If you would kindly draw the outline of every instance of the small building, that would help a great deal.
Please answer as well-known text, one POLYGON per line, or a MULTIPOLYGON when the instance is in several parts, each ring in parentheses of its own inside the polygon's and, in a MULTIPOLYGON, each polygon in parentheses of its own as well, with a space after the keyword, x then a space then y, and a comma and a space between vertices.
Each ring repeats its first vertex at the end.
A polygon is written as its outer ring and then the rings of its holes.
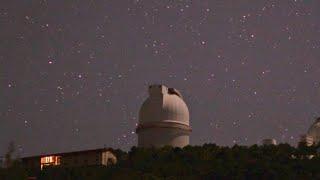
POLYGON ((107 149, 103 148, 101 149, 87 150, 83 151, 71 152, 51 154, 41 155, 29 157, 26 157, 22 158, 22 162, 27 169, 36 170, 42 170, 44 167, 49 166, 57 166, 70 167, 93 166, 100 166, 98 165, 106 166, 117 163, 117 159, 110 149, 107 149))
POLYGON ((306 146, 312 146, 314 144, 314 140, 312 136, 305 134, 307 135, 302 135, 300 138, 300 142, 298 143, 306 146))
POLYGON ((274 139, 263 139, 262 141, 262 145, 277 145, 277 141, 274 139))
POLYGON ((308 130, 307 134, 306 134, 307 136, 312 138, 312 144, 313 144, 317 145, 320 141, 320 118, 317 118, 313 124, 312 124, 308 130))
POLYGON ((320 142, 320 118, 316 118, 314 122, 309 128, 306 134, 305 134, 301 136, 300 137, 299 145, 303 145, 307 146, 318 145, 320 142))

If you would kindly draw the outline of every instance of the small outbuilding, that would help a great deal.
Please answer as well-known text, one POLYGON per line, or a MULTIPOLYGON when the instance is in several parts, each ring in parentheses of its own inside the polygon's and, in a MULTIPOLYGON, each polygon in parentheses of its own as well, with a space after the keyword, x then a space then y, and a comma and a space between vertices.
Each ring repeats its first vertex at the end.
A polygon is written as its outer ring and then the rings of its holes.
POLYGON ((112 164, 116 164, 117 160, 116 156, 113 153, 111 149, 107 149, 103 148, 101 149, 97 149, 81 151, 71 152, 60 153, 40 155, 22 158, 22 162, 27 169, 35 170, 39 170, 44 168, 48 166, 55 166, 72 167, 89 166, 93 166, 100 165, 107 166, 112 164))

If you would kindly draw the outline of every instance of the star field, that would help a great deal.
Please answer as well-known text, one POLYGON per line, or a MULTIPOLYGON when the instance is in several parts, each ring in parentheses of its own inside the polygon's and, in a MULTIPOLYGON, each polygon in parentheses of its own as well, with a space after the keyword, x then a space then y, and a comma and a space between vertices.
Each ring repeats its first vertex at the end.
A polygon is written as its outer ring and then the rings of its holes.
POLYGON ((4 153, 9 142, 14 141, 23 155, 109 147, 127 149, 137 144, 135 130, 137 125, 139 108, 147 96, 147 86, 152 83, 162 83, 180 90, 189 106, 192 127, 191 144, 215 143, 222 145, 242 144, 247 145, 258 143, 265 138, 275 138, 279 142, 287 142, 295 145, 320 112, 319 82, 320 68, 320 2, 316 0, 271 0, 251 1, 247 0, 203 1, 182 0, 170 1, 145 0, 71 1, 54 1, 46 0, 28 1, 6 0, 0 2, 0 131, 0 154, 4 153))

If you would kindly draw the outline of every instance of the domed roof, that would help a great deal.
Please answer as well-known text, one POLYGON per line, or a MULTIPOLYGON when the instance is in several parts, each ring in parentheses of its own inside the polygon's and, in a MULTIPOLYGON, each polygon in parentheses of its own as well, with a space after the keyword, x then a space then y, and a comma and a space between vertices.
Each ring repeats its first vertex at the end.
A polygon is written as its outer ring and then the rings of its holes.
POLYGON ((317 119, 311 126, 308 131, 307 135, 312 137, 314 142, 315 143, 319 143, 320 139, 320 118, 317 118, 317 119))
POLYGON ((139 115, 139 124, 158 122, 170 122, 182 124, 189 126, 189 113, 188 108, 184 101, 183 102, 182 96, 178 90, 171 88, 167 88, 166 86, 160 85, 150 85, 149 88, 149 96, 143 104, 140 110, 139 115))

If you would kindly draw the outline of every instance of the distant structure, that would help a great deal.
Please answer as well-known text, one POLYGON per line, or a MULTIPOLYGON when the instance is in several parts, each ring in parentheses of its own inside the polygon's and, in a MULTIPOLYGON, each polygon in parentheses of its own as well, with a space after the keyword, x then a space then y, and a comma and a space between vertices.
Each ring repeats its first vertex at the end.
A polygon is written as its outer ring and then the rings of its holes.
POLYGON ((303 135, 300 137, 300 141, 299 144, 302 144, 308 146, 312 146, 314 144, 313 137, 308 135, 303 135))
POLYGON ((183 147, 189 144, 189 137, 191 130, 189 123, 189 111, 187 105, 186 105, 180 92, 173 88, 169 88, 163 85, 150 85, 149 88, 149 97, 145 101, 142 106, 139 113, 139 123, 136 129, 136 133, 138 134, 138 147, 160 147, 168 145, 174 147, 183 147))
POLYGON ((104 148, 102 149, 98 149, 82 151, 62 153, 51 154, 35 156, 22 158, 22 161, 25 167, 30 170, 36 170, 34 171, 41 170, 47 166, 55 166, 72 167, 91 166, 95 166, 100 165, 107 166, 111 164, 115 164, 117 162, 117 158, 116 157, 110 150, 104 148))
POLYGON ((263 139, 262 141, 262 145, 277 145, 277 141, 274 139, 263 139))
POLYGON ((317 118, 313 124, 312 124, 308 130, 307 134, 301 136, 301 138, 300 143, 302 143, 308 146, 310 146, 314 144, 318 144, 320 141, 320 118, 317 118))

